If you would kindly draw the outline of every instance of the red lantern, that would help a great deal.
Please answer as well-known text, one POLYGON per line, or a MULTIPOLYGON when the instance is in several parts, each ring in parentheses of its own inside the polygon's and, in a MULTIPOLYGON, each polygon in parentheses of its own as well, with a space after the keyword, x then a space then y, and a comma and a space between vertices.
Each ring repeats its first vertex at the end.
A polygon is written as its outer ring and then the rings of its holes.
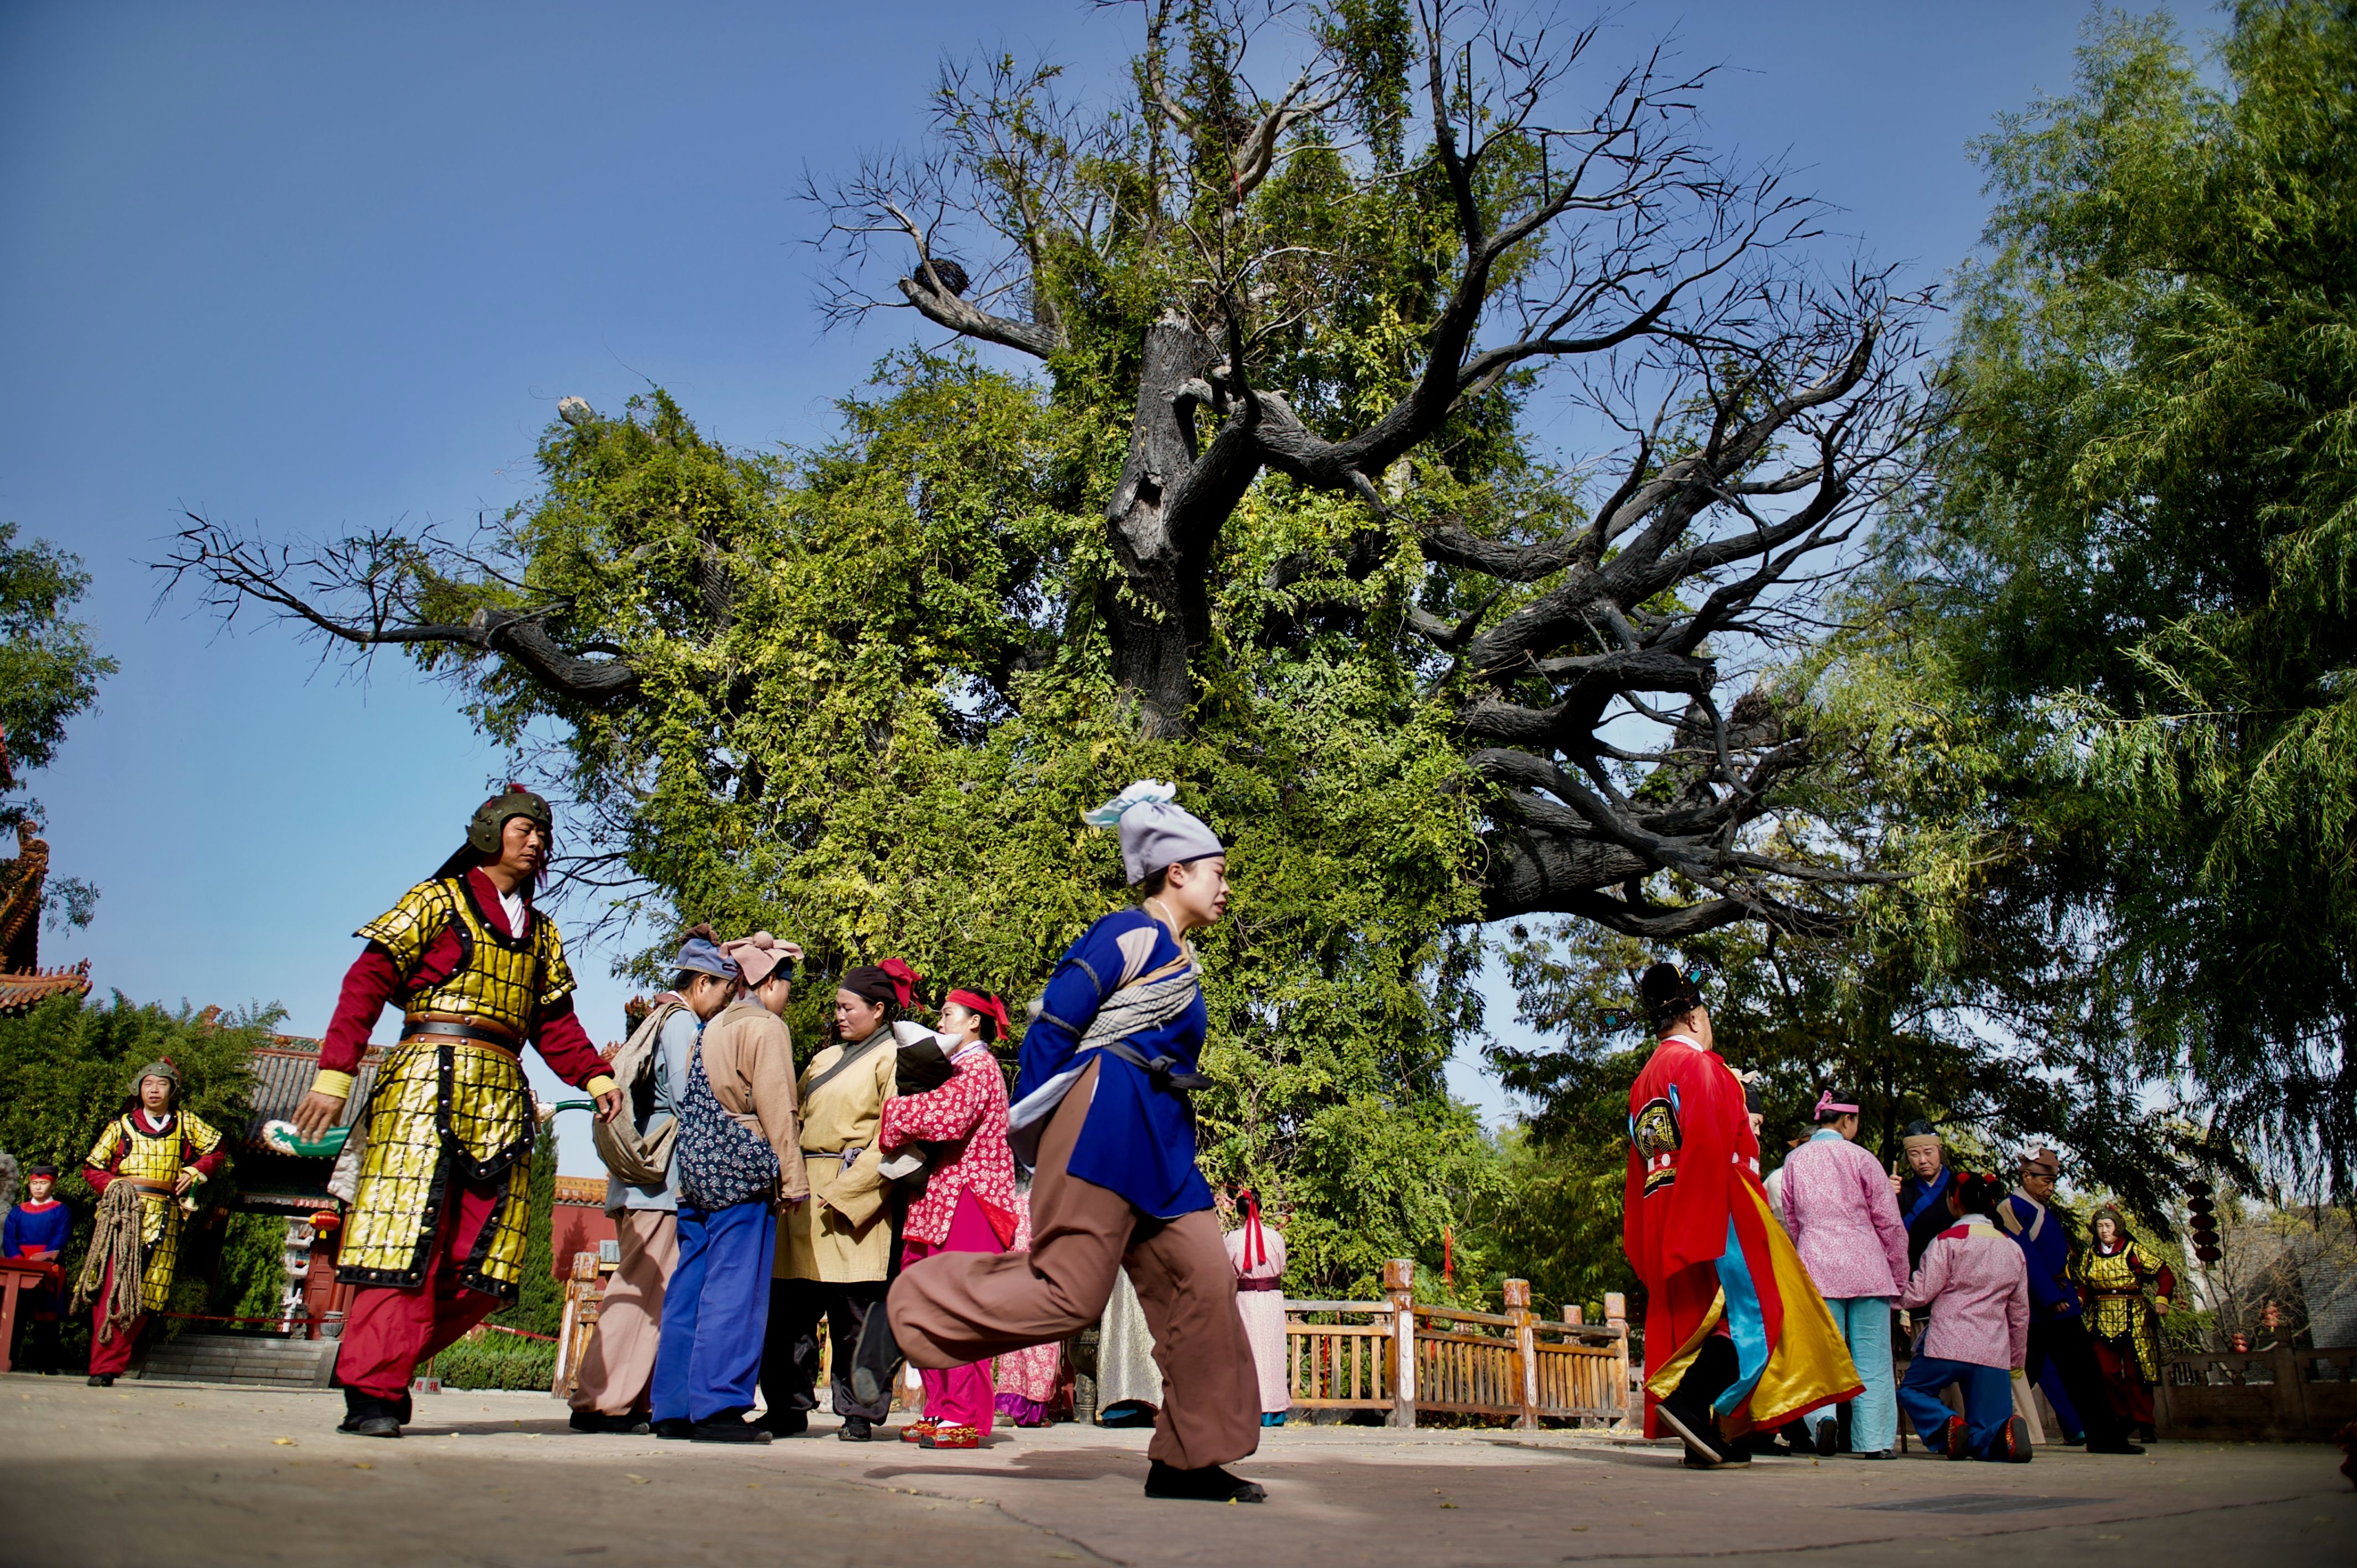
POLYGON ((315 1211, 308 1220, 315 1236, 331 1236, 341 1225, 341 1216, 336 1211, 329 1208, 315 1211))

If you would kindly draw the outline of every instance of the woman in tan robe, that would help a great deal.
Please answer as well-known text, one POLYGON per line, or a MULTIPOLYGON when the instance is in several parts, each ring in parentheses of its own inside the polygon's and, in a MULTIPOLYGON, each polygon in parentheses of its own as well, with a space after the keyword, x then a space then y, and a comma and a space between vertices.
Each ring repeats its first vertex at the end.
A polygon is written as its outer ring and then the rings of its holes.
POLYGON ((815 1055, 801 1078, 802 1149, 812 1194, 810 1201, 780 1217, 761 1383, 768 1407, 764 1423, 780 1437, 800 1434, 817 1404, 818 1322, 824 1317, 833 1346, 832 1409, 845 1423, 837 1436, 846 1441, 866 1441, 889 1411, 890 1391, 871 1402, 857 1400, 849 1382, 855 1349, 868 1311, 883 1301, 893 1272, 897 1193, 882 1172, 878 1138, 883 1103, 897 1092, 897 1049, 889 1024, 913 1002, 916 975, 897 959, 847 972, 835 996, 835 1043, 815 1055))

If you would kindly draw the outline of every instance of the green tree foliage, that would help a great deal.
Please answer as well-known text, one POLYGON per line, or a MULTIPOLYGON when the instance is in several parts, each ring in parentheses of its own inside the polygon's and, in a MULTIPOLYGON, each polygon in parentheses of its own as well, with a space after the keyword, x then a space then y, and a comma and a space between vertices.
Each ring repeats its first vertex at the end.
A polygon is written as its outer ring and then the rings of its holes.
POLYGON ((561 1326, 564 1287, 554 1272, 553 1219, 557 1172, 557 1150, 552 1127, 544 1122, 536 1132, 528 1180, 528 1210, 519 1295, 516 1304, 495 1314, 491 1321, 536 1334, 555 1336, 561 1326))
MULTIPOLYGON (((1783 257, 1812 220, 1771 173, 1718 168, 1691 137, 1690 80, 1655 60, 1578 104, 1568 89, 1591 38, 1526 34, 1505 7, 1288 6, 1266 27, 1239 8, 1157 0, 1135 69, 1091 103, 1050 69, 998 59, 945 71, 927 155, 874 160, 823 188, 835 314, 900 303, 965 340, 956 350, 896 353, 817 450, 748 454, 713 442, 659 389, 608 415, 569 398, 540 449, 544 490, 473 539, 394 532, 280 547, 194 520, 172 564, 225 612, 253 605, 363 651, 395 645, 449 679, 489 735, 535 756, 584 830, 569 871, 620 928, 764 927, 806 943, 817 974, 898 952, 935 980, 1028 996, 1085 923, 1125 902, 1114 839, 1077 816, 1136 777, 1168 778, 1232 846, 1233 912, 1204 940, 1213 1028, 1200 1111, 1208 1165, 1291 1207, 1296 1288, 1360 1294, 1391 1254, 1425 1262, 1499 1195, 1498 1152, 1445 1090, 1443 1064, 1478 1028, 1476 921, 1505 912, 1565 911, 1652 935, 1812 917, 1793 889, 1847 874, 1778 827, 1813 745, 1771 693, 1727 690, 1724 648, 1795 630, 1808 574, 1895 482, 1912 425, 1910 309, 1871 274, 1828 280, 1783 257), (1537 375, 1558 364, 1606 447, 1603 467, 1558 465, 1523 413, 1537 375), (1249 52, 1301 73, 1291 89, 1253 86, 1249 52)), ((818 1038, 824 984, 808 985, 791 1019, 806 1046, 818 1038)))
POLYGON ((1937 485, 1906 542, 1916 552, 1919 635, 1937 647, 1912 695, 1961 714, 2010 757, 1995 782, 2005 830, 2035 849, 2038 899, 2113 1000, 2129 1079, 2173 1080, 2214 1112, 2214 1128, 2286 1174, 2319 1176, 2345 1193, 2357 1176, 2357 660, 2351 597, 2357 575, 2357 341, 2351 317, 2357 289, 2357 123, 2349 113, 2357 21, 2339 5, 2255 0, 2235 5, 2209 78, 2160 19, 2099 18, 2082 52, 2076 90, 2009 119, 1980 148, 1996 200, 1985 256, 1964 275, 1950 431, 1937 451, 1937 485))
MULTIPOLYGON (((248 1122, 247 1098, 253 1086, 252 1052, 266 1041, 279 1016, 274 1009, 229 1015, 135 1004, 119 995, 105 1004, 84 998, 54 997, 21 1015, 0 1018, 0 1143, 25 1164, 48 1158, 60 1167, 58 1194, 74 1208, 77 1224, 64 1259, 70 1276, 81 1266, 97 1197, 80 1173, 107 1122, 126 1109, 139 1068, 167 1056, 183 1074, 183 1103, 233 1144, 248 1122)), ((210 1269, 234 1191, 234 1164, 196 1190, 203 1207, 188 1219, 190 1265, 176 1283, 175 1311, 231 1313, 265 1270, 251 1236, 242 1236, 225 1276, 210 1269)), ((274 1279, 283 1273, 283 1222, 274 1219, 267 1272, 274 1279)), ((87 1331, 69 1324, 70 1337, 87 1331)), ((274 1288, 266 1311, 275 1311, 274 1288)))
MULTIPOLYGON (((95 703, 99 682, 117 670, 116 660, 99 654, 86 624, 69 618, 90 584, 78 558, 42 541, 16 543, 17 524, 0 521, 0 732, 5 732, 5 753, 0 753, 0 832, 40 818, 38 801, 8 794, 17 787, 16 771, 44 768, 53 760, 69 722, 95 703)), ((45 899, 51 922, 73 928, 89 924, 97 890, 76 878, 51 877, 45 899)))

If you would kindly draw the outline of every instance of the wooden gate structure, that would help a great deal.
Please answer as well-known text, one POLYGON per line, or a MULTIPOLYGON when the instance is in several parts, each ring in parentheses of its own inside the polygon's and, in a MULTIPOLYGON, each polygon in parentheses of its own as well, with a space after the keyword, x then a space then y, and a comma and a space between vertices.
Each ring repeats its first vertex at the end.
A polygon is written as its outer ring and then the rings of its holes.
POLYGON ((1420 1411, 1510 1420, 1519 1427, 1534 1428, 1544 1419, 1610 1424, 1632 1419, 1632 1387, 1623 1298, 1608 1295, 1606 1324, 1586 1325, 1579 1306, 1568 1307, 1562 1320, 1541 1319, 1531 1307, 1528 1282, 1505 1281, 1502 1314, 1475 1313, 1415 1303, 1411 1260, 1392 1260, 1385 1268, 1383 1301, 1286 1300, 1287 1381, 1296 1409, 1384 1412, 1391 1426, 1414 1427, 1420 1411))

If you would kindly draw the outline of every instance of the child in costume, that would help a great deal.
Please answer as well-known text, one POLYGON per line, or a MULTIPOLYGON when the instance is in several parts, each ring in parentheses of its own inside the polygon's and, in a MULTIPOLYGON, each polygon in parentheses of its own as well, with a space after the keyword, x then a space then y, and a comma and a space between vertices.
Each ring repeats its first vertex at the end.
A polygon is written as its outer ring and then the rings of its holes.
POLYGON ((26 1360, 27 1369, 48 1374, 58 1370, 59 1322, 66 1305, 59 1258, 72 1232, 72 1211, 53 1195, 58 1171, 54 1164, 37 1163, 27 1175, 27 1198, 14 1206, 0 1225, 0 1258, 48 1265, 45 1286, 26 1292, 20 1298, 21 1316, 28 1322, 32 1353, 26 1360))
POLYGON ((1945 1183, 1938 1199, 1953 1223, 1932 1239, 1900 1300, 1910 1309, 1932 1309, 1932 1316, 1898 1396, 1929 1449, 1953 1459, 1975 1458, 2027 1464, 2033 1457, 2029 1423, 2014 1412, 2011 1373, 2025 1364, 2030 1319, 2029 1273, 2020 1250, 1991 1219, 2004 1195, 2002 1184, 1994 1176, 1966 1176, 1945 1183), (1954 1416, 1938 1396, 1952 1384, 1960 1388, 1965 1413, 1954 1416))

